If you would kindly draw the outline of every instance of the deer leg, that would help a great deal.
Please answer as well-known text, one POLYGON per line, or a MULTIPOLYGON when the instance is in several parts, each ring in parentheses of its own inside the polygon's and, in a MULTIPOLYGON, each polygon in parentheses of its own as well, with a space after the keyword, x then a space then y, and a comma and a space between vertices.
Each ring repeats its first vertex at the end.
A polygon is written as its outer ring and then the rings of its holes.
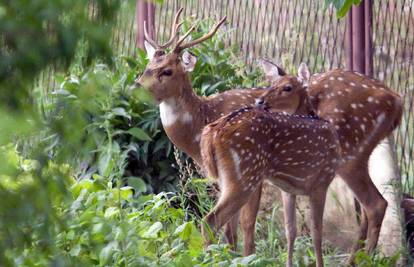
POLYGON ((255 251, 255 243, 254 239, 255 233, 255 226, 257 214, 260 206, 260 201, 262 189, 262 184, 257 186, 255 191, 250 195, 249 199, 246 204, 242 207, 240 217, 241 227, 243 234, 244 244, 243 251, 243 255, 246 256, 253 254, 255 251))
POLYGON ((350 256, 348 260, 348 265, 352 265, 352 262, 353 264, 355 258, 355 254, 358 250, 362 249, 365 245, 365 240, 367 239, 368 225, 367 217, 366 213, 364 209, 362 209, 361 212, 361 216, 360 227, 358 235, 357 243, 352 247, 350 256))
POLYGON ((243 191, 241 184, 228 184, 224 190, 222 190, 222 193, 216 205, 210 213, 208 213, 204 219, 205 223, 202 224, 201 231, 207 245, 211 243, 210 233, 211 235, 210 228, 213 232, 217 231, 235 215, 248 200, 250 195, 251 195, 251 191, 243 191))
POLYGON ((284 209, 284 213, 285 229, 287 241, 288 259, 287 257, 286 267, 291 267, 293 263, 293 257, 294 243, 297 235, 296 216, 295 204, 296 202, 296 195, 292 194, 282 191, 282 198, 284 209))
POLYGON ((323 219, 323 215, 326 197, 326 189, 318 189, 311 193, 310 198, 310 204, 311 226, 311 233, 316 259, 316 267, 323 267, 322 243, 322 235, 323 219))
POLYGON ((356 197, 363 207, 366 218, 366 223, 361 223, 360 235, 359 238, 363 238, 367 237, 368 240, 367 245, 367 250, 370 254, 374 250, 377 244, 381 226, 387 205, 387 201, 382 196, 373 183, 369 175, 367 167, 367 160, 359 160, 346 163, 338 171, 338 173, 344 180, 354 193, 356 197))
POLYGON ((239 220, 239 215, 238 213, 234 215, 225 225, 224 233, 228 243, 232 249, 236 251, 237 249, 237 243, 238 237, 237 232, 237 228, 239 220))

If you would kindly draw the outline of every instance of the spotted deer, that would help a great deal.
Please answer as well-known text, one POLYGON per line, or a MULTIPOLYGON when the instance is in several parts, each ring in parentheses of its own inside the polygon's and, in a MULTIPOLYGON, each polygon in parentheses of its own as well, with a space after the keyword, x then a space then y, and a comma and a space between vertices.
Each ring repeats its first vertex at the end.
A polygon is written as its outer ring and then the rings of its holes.
MULTIPOLYGON (((165 131, 172 143, 202 166, 202 162, 199 143, 202 131, 205 125, 241 107, 254 104, 256 98, 269 89, 261 88, 252 90, 234 89, 207 98, 198 96, 193 90, 188 73, 194 69, 197 58, 185 50, 212 37, 225 21, 225 17, 215 24, 209 33, 195 40, 183 43, 196 26, 191 27, 187 33, 177 40, 180 25, 179 20, 181 9, 176 13, 171 30, 171 38, 164 44, 158 44, 149 36, 144 26, 146 40, 145 45, 149 61, 143 74, 136 82, 149 90, 159 105, 161 121, 165 131), (170 52, 165 51, 168 47, 172 47, 170 52)), ((253 254, 255 249, 254 238, 255 220, 259 206, 261 188, 260 187, 250 196, 251 200, 240 210, 240 218, 241 228, 244 238, 243 255, 253 254)), ((281 94, 273 105, 278 106, 287 100, 292 101, 301 101, 294 93, 298 90, 304 91, 302 80, 308 78, 285 75, 283 69, 277 70, 285 76, 272 86, 281 94)), ((225 236, 232 247, 236 249, 237 239, 237 229, 238 217, 236 213, 234 218, 225 226, 225 236)), ((300 109, 287 111, 293 113, 304 114, 303 105, 295 102, 300 109)))
MULTIPOLYGON (((401 97, 379 81, 370 78, 359 73, 337 69, 317 75, 311 77, 307 93, 312 107, 318 116, 328 121, 332 124, 338 135, 341 148, 341 157, 345 162, 338 168, 337 173, 350 188, 363 208, 358 240, 368 240, 366 248, 368 252, 372 252, 377 243, 382 222, 387 206, 387 202, 374 185, 368 172, 368 160, 373 150, 381 140, 389 136, 401 121, 403 105, 401 97)), ((277 67, 269 62, 263 61, 263 69, 270 82, 274 83, 281 78, 277 67)), ((351 254, 350 261, 352 262, 354 252, 362 247, 364 243, 358 242, 354 247, 351 254)), ((289 207, 294 199, 286 197, 285 208, 289 207)), ((298 109, 297 102, 291 101, 291 109, 298 109)), ((297 226, 291 225, 287 229, 293 229, 297 226)), ((297 233, 292 230, 292 235, 297 233)))
MULTIPOLYGON (((259 188, 265 179, 274 184, 292 196, 303 195, 309 196, 311 216, 311 233, 317 262, 317 266, 323 266, 322 249, 322 221, 327 189, 333 178, 339 161, 340 148, 338 139, 334 128, 326 121, 317 118, 273 112, 263 106, 269 97, 278 94, 274 89, 264 95, 257 107, 243 108, 219 119, 204 128, 201 139, 201 152, 205 167, 209 176, 216 179, 220 187, 221 193, 216 205, 213 209, 205 218, 206 225, 202 225, 202 234, 208 244, 210 239, 209 230, 217 231, 237 213, 241 207, 249 201, 249 196, 259 188)), ((292 266, 293 242, 288 249, 288 260, 285 266, 292 266)), ((289 208, 294 211, 294 205, 289 208)))

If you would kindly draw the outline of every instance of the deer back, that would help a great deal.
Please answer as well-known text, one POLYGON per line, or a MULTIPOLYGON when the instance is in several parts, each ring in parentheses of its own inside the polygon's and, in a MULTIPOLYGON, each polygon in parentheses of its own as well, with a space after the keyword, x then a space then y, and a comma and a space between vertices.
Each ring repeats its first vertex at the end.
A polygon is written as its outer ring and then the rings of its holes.
POLYGON ((285 191, 297 194, 308 194, 313 188, 322 184, 330 183, 338 163, 339 145, 335 131, 328 122, 309 117, 276 113, 258 108, 244 108, 221 118, 205 127, 201 140, 201 152, 207 171, 211 177, 219 177, 219 184, 225 175, 227 180, 231 174, 244 189, 253 191, 261 180, 267 178, 285 191))
POLYGON ((308 92, 312 105, 317 111, 317 115, 331 122, 337 131, 344 156, 349 156, 365 150, 369 153, 376 145, 379 141, 389 135, 398 125, 401 119, 402 111, 402 101, 400 96, 384 86, 381 82, 360 74, 354 72, 341 70, 333 70, 318 76, 311 80, 308 92))

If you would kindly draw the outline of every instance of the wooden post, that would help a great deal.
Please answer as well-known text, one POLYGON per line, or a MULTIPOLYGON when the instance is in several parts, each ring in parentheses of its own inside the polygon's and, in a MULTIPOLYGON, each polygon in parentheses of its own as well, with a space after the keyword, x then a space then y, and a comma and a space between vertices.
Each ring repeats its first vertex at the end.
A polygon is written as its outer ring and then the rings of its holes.
POLYGON ((148 3, 147 1, 143 0, 137 0, 136 5, 136 17, 137 35, 136 33, 137 46, 143 49, 144 49, 144 21, 146 21, 148 32, 150 36, 154 39, 155 35, 155 7, 153 3, 148 3))

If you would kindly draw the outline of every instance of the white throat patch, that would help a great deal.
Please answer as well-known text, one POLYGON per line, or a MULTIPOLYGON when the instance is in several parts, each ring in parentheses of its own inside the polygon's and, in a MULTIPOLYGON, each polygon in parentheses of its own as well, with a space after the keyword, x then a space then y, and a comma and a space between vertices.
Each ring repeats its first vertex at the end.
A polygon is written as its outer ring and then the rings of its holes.
POLYGON ((184 112, 180 114, 180 113, 177 109, 177 105, 175 99, 168 99, 160 103, 160 113, 161 121, 164 127, 168 127, 172 125, 177 122, 177 120, 181 121, 185 123, 193 121, 192 120, 192 115, 188 112, 184 112))

